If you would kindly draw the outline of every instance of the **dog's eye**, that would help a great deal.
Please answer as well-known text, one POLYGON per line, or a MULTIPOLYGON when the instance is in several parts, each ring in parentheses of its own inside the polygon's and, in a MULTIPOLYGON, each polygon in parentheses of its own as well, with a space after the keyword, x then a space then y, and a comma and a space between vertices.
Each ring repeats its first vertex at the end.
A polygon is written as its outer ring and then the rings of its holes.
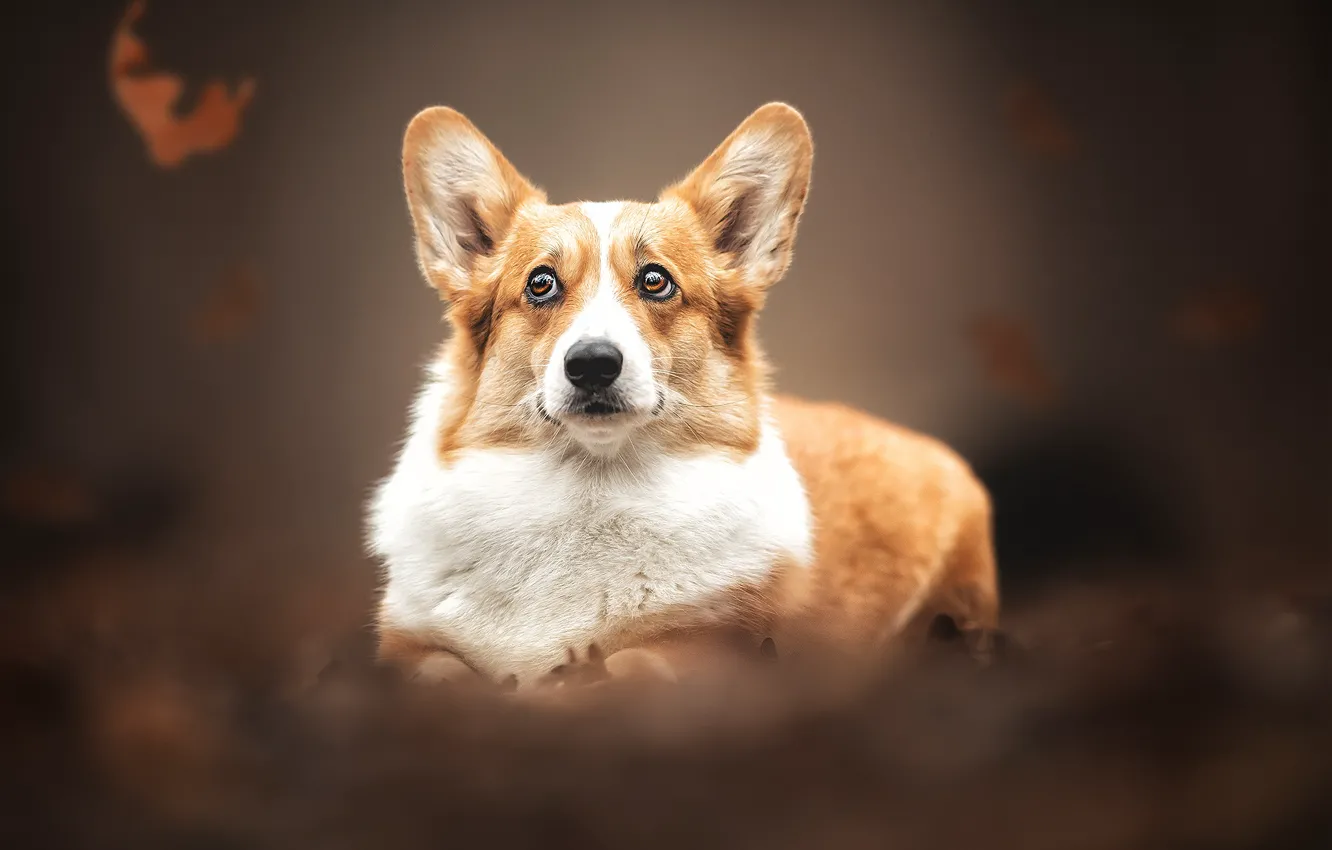
POLYGON ((561 288, 559 281, 552 269, 543 266, 533 270, 529 276, 526 287, 526 294, 529 301, 534 304, 541 304, 550 302, 560 294, 561 288))
POLYGON ((662 301, 669 299, 675 294, 677 288, 675 283, 666 270, 658 265, 647 265, 639 272, 636 283, 637 288, 641 296, 649 300, 662 301))

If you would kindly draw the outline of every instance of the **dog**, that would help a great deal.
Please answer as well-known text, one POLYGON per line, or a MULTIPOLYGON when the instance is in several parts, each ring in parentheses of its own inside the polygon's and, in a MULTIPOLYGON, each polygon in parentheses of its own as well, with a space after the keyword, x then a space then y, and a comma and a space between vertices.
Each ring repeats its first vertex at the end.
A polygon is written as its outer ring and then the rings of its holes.
POLYGON ((696 170, 649 202, 589 202, 552 205, 465 116, 447 106, 424 109, 407 126, 401 159, 420 270, 445 303, 451 333, 430 365, 393 472, 379 484, 368 510, 369 549, 384 567, 377 617, 378 657, 418 679, 505 682, 529 689, 560 665, 598 655, 611 675, 677 678, 722 647, 776 638, 779 647, 825 646, 855 654, 882 650, 928 612, 944 612, 978 628, 996 625, 999 603, 989 493, 960 455, 934 439, 841 405, 775 395, 754 323, 767 294, 787 271, 810 184, 814 143, 799 111, 774 101, 751 113, 696 170))

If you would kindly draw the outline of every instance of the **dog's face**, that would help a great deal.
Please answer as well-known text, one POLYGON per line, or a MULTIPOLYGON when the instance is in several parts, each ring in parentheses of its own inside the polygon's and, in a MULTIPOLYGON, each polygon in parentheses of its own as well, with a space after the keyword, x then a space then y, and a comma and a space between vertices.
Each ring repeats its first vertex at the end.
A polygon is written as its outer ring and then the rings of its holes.
POLYGON ((448 304, 454 335, 448 346, 449 367, 458 387, 441 440, 441 452, 467 447, 559 445, 606 457, 633 445, 685 451, 706 446, 747 453, 757 445, 764 366, 753 336, 752 319, 788 265, 810 178, 812 143, 804 120, 789 106, 771 103, 752 114, 686 179, 664 191, 655 203, 610 202, 551 205, 462 114, 440 106, 419 113, 407 130, 403 154, 406 191, 416 231, 419 262, 448 304))

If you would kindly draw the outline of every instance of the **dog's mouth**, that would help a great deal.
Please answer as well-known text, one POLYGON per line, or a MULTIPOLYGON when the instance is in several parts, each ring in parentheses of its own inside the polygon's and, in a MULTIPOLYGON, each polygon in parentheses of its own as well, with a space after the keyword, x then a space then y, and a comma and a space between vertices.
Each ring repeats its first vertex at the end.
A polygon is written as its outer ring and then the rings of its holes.
POLYGON ((580 393, 572 399, 567 406, 565 411, 567 415, 583 419, 600 420, 609 419, 632 411, 619 394, 607 392, 590 392, 580 393))
POLYGON ((576 415, 591 417, 607 417, 626 412, 626 408, 620 403, 614 400, 593 398, 575 407, 570 411, 576 415))
MULTIPOLYGON (((579 394, 555 411, 548 410, 544 399, 538 399, 538 411, 543 418, 554 425, 569 420, 598 423, 611 421, 620 417, 631 416, 645 411, 628 403, 617 394, 599 391, 579 394)), ((663 400, 659 399, 650 412, 654 415, 660 413, 663 400)))

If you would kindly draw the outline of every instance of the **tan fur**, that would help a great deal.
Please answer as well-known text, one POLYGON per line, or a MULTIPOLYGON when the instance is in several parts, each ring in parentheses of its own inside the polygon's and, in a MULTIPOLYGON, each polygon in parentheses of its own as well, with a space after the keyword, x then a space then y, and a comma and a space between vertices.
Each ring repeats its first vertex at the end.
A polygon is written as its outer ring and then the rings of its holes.
MULTIPOLYGON (((646 423, 635 438, 657 451, 680 455, 721 449, 740 459, 757 449, 769 369, 753 327, 768 290, 787 271, 810 180, 813 146, 803 118, 789 106, 771 103, 752 114, 689 176, 662 192, 655 204, 626 203, 611 226, 610 267, 625 289, 617 294, 652 351, 654 374, 688 401, 674 413, 646 423), (677 282, 682 295, 666 302, 647 302, 633 292, 633 277, 646 262, 663 265, 677 282)), ((987 628, 996 624, 999 606, 988 495, 963 461, 941 443, 842 406, 776 398, 772 412, 807 490, 815 520, 815 560, 808 570, 784 569, 765 587, 736 589, 736 625, 753 634, 775 633, 796 644, 825 641, 846 650, 876 650, 925 613, 941 611, 987 628)), ((466 118, 441 106, 418 114, 407 131, 403 150, 404 177, 424 273, 448 303, 453 334, 440 355, 456 385, 437 440, 443 464, 464 448, 528 449, 559 438, 558 428, 521 410, 520 401, 538 385, 553 347, 601 274, 598 230, 578 205, 552 206, 466 118), (556 270, 565 295, 556 306, 534 306, 524 295, 528 274, 543 264, 556 270), (486 166, 456 197, 440 198, 440 183, 480 161, 486 166), (440 231, 441 220, 461 228, 457 239, 440 231)), ((416 668, 443 648, 423 645, 382 623, 381 656, 416 668)), ((634 629, 637 644, 665 648, 682 646, 678 624, 656 620, 634 629)), ((434 666, 463 672, 447 660, 434 666)))
MULTIPOLYGON (((736 589, 751 598, 743 608, 750 615, 736 624, 756 641, 764 635, 775 635, 782 652, 830 649, 854 655, 878 653, 909 630, 916 636, 934 614, 949 614, 964 628, 996 628, 1000 610, 998 578, 993 552, 991 507, 988 493, 962 458, 937 440, 840 404, 811 402, 787 396, 777 396, 775 411, 789 454, 806 487, 815 521, 815 561, 809 570, 785 570, 766 587, 736 589)), ((640 641, 674 660, 688 660, 698 643, 718 643, 716 634, 683 635, 646 623, 640 641)))
POLYGON ((997 624, 999 601, 992 547, 989 496, 964 461, 940 442, 841 405, 813 403, 780 396, 776 410, 791 458, 805 483, 815 517, 816 559, 809 586, 791 602, 803 610, 796 625, 801 631, 847 646, 877 646, 922 614, 947 613, 974 625, 990 628, 997 624))
POLYGON ((409 677, 432 681, 463 681, 475 678, 476 674, 469 665, 453 652, 424 642, 415 636, 385 625, 379 629, 377 656, 379 661, 396 667, 409 677))

